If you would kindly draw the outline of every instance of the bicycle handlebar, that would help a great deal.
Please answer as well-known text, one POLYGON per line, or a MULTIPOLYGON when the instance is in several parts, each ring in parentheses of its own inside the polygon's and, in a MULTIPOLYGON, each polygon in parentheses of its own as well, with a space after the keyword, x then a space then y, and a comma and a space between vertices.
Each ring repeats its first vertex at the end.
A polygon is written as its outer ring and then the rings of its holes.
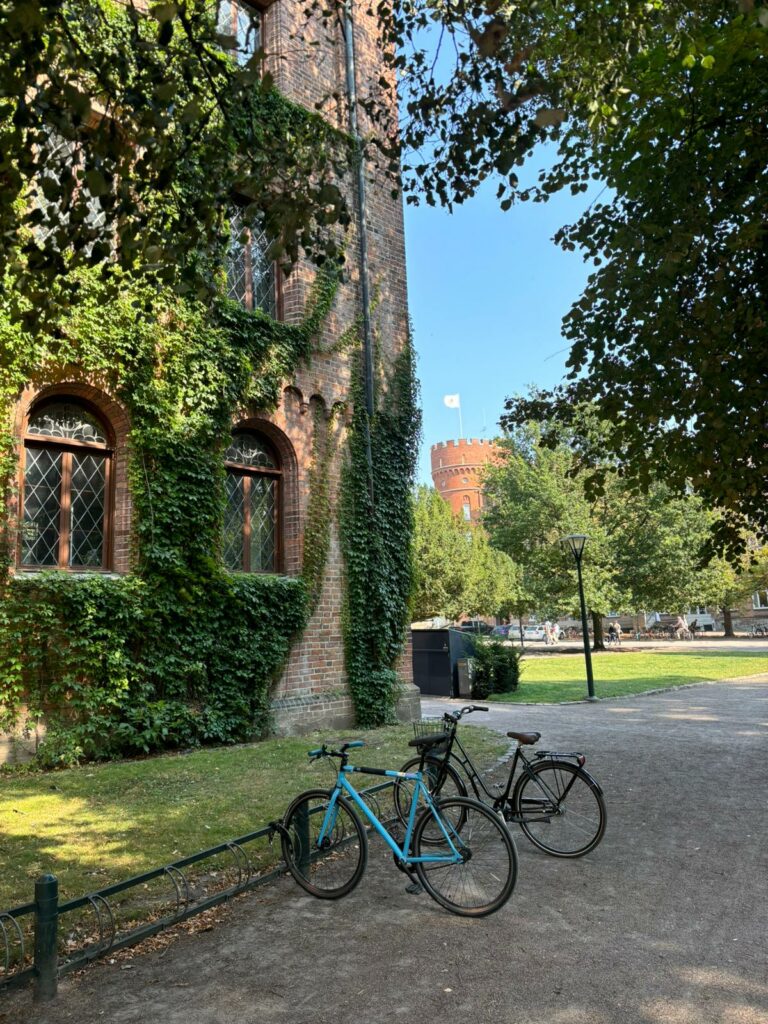
POLYGON ((348 749, 361 747, 365 746, 365 742, 361 740, 354 740, 343 743, 339 750, 329 748, 327 744, 323 744, 322 747, 308 751, 308 756, 311 760, 315 760, 325 757, 336 757, 344 759, 348 749))
POLYGON ((488 712, 490 708, 476 705, 469 705, 455 712, 446 712, 444 715, 444 721, 457 723, 464 715, 475 711, 488 712))

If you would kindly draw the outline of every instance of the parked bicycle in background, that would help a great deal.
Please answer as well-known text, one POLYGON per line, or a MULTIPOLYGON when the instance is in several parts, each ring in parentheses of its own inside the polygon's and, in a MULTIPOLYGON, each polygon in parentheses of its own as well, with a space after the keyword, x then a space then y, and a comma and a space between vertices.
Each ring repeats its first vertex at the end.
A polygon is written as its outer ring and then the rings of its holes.
MULTIPOLYGON (((505 785, 489 789, 457 735, 457 726, 463 716, 477 711, 486 712, 489 708, 471 705, 454 712, 446 712, 441 719, 413 724, 417 735, 408 744, 419 749, 419 754, 405 763, 401 770, 405 774, 418 770, 432 793, 437 796, 466 797, 470 786, 476 798, 488 804, 508 822, 519 825, 525 836, 542 851, 553 856, 571 858, 583 857, 599 844, 605 832, 607 814, 601 787, 585 769, 585 754, 578 752, 536 751, 529 759, 522 748, 539 742, 539 732, 508 732, 507 736, 515 740, 516 746, 505 785), (514 783, 517 766, 521 772, 514 783)), ((394 797, 396 811, 402 822, 407 820, 413 797, 413 786, 406 777, 395 781, 394 797)))

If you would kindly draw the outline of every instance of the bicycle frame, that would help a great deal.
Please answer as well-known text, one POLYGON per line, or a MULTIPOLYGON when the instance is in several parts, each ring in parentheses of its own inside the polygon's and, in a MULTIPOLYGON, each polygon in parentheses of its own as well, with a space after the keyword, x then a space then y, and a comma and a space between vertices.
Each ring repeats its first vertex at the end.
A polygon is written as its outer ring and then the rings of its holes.
MULTIPOLYGON (((537 783, 548 801, 558 807, 567 796, 576 779, 574 775, 561 794, 554 793, 546 783, 536 777, 527 759, 518 745, 516 748, 503 792, 492 793, 487 788, 469 755, 461 743, 456 730, 454 730, 453 737, 445 754, 444 764, 449 764, 452 758, 461 767, 477 798, 482 800, 481 789, 488 801, 492 801, 494 808, 502 808, 509 803, 516 769, 518 762, 522 762, 523 770, 529 777, 536 778, 537 783), (457 746, 461 755, 454 752, 457 746)), ((578 755, 571 753, 543 752, 540 760, 547 758, 553 760, 561 759, 566 760, 577 759, 578 755)), ((541 818, 532 818, 524 812, 519 815, 511 815, 507 820, 517 823, 535 820, 548 820, 550 815, 546 814, 541 818)), ((524 803, 529 806, 529 813, 538 808, 540 814, 543 801, 539 798, 525 798, 524 803)), ((583 772, 583 766, 579 765, 583 772)))
MULTIPOLYGON (((328 832, 332 831, 336 817, 336 803, 342 791, 355 804, 373 828, 390 848, 395 856, 405 864, 426 863, 437 863, 452 864, 461 862, 463 858, 450 836, 436 806, 422 780, 422 772, 409 773, 347 765, 343 765, 339 771, 334 789, 328 805, 318 839, 318 847, 328 832), (410 780, 416 783, 416 792, 412 800, 402 849, 347 779, 346 774, 361 773, 410 780), (436 854, 413 856, 408 852, 415 822, 417 805, 422 795, 426 806, 431 812, 451 850, 450 856, 436 854)), ((462 846, 460 837, 456 834, 456 841, 462 846)))

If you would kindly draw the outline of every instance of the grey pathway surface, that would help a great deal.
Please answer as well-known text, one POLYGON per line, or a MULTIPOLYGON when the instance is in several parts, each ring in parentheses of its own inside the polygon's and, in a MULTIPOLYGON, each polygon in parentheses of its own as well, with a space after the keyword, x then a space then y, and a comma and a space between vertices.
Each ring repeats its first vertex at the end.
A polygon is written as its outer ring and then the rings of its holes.
MULTIPOLYGON (((762 677, 590 704, 504 708, 473 717, 494 728, 541 729, 545 745, 586 751, 590 768, 604 786, 609 812, 608 830, 601 846, 582 861, 561 861, 537 852, 518 831, 521 873, 513 899, 498 913, 479 922, 450 916, 424 895, 412 897, 378 841, 373 844, 369 870, 355 893, 338 902, 317 901, 301 893, 289 879, 236 903, 213 930, 180 939, 163 951, 135 957, 130 970, 103 963, 61 983, 58 1002, 33 1008, 27 992, 0 1003, 2 1024, 80 1022, 191 1024, 393 1024, 397 1021, 452 1024, 760 1024, 768 1023, 768 966, 766 956, 768 871, 768 678, 762 677)), ((444 702, 429 701, 423 710, 432 714, 444 702)))

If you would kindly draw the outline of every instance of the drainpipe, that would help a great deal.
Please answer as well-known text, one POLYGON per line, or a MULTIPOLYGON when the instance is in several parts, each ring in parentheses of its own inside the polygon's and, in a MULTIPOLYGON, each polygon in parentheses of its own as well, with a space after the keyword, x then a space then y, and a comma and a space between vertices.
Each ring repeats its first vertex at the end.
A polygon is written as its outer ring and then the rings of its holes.
POLYGON ((345 0, 343 16, 343 31, 345 46, 345 63, 349 132, 353 139, 355 148, 356 195, 359 240, 361 293, 363 320, 363 367, 365 390, 365 403, 367 415, 366 430, 366 447, 371 493, 373 497, 372 453, 371 449, 370 426, 374 411, 373 345, 370 306, 366 185, 362 141, 359 134, 357 111, 356 68, 352 8, 353 0, 345 0))

